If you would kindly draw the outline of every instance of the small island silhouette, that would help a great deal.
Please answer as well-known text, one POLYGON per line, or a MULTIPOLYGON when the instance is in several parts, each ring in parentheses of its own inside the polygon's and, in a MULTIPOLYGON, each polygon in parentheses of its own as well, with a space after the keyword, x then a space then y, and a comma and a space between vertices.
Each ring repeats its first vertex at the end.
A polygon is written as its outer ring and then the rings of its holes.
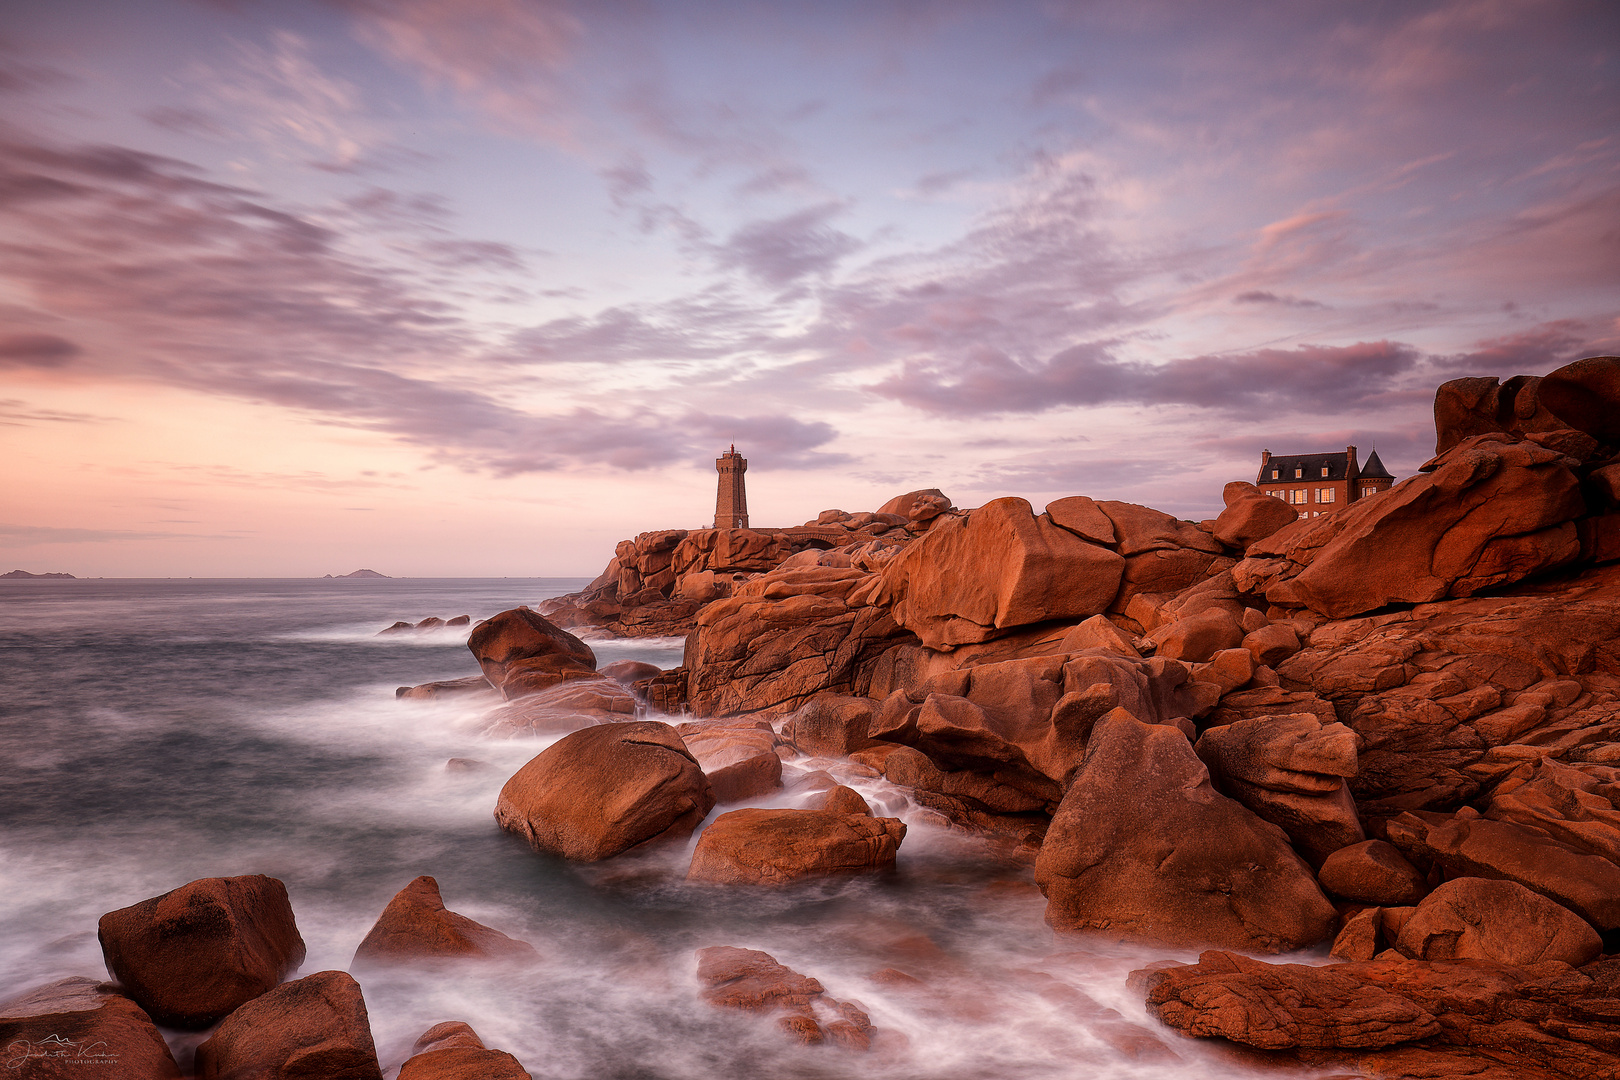
POLYGON ((359 569, 346 575, 334 575, 328 574, 323 576, 323 579, 354 578, 371 579, 389 579, 390 575, 385 575, 370 569, 359 569))
POLYGON ((74 574, 66 573, 49 573, 37 574, 18 569, 0 575, 0 579, 76 579, 74 574))

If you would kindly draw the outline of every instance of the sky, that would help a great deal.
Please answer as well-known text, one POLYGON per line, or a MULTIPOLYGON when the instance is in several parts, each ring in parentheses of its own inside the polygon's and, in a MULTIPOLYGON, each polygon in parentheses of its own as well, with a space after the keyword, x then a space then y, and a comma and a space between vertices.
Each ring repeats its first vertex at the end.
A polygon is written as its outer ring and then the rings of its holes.
POLYGON ((1433 453, 1433 389, 1450 377, 1544 373, 1581 356, 1620 352, 1620 8, 1608 0, 1465 0, 1461 2, 700 2, 517 0, 0 0, 0 564, 89 576, 317 576, 368 567, 393 576, 594 576, 619 540, 649 529, 706 527, 713 515, 716 457, 732 443, 745 455, 752 524, 796 525, 829 508, 871 511, 898 493, 937 486, 963 508, 1015 494, 1036 505, 1073 493, 1144 503, 1195 521, 1216 515, 1227 481, 1255 478, 1260 455, 1360 449, 1405 478, 1433 453))

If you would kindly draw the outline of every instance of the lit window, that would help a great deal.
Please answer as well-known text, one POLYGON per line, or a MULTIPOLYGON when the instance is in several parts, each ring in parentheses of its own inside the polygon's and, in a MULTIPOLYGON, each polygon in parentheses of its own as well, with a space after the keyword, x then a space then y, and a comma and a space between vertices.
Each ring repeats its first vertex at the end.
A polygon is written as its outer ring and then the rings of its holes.
POLYGON ((1294 489, 1291 493, 1291 502, 1295 504, 1306 504, 1308 501, 1308 489, 1294 489))
POLYGON ((1321 467, 1321 475, 1324 479, 1329 476, 1329 467, 1325 465, 1321 467))
POLYGON ((1335 489, 1331 488, 1320 488, 1317 493, 1317 503, 1331 503, 1335 501, 1335 489))
POLYGON ((1294 478, 1302 478, 1303 474, 1303 470, 1302 467, 1296 467, 1294 471, 1294 478))
POLYGON ((1379 490, 1374 486, 1362 486, 1361 493, 1363 497, 1369 496, 1377 492, 1379 490))
POLYGON ((1271 472, 1271 478, 1275 480, 1279 478, 1279 470, 1274 468, 1271 472))

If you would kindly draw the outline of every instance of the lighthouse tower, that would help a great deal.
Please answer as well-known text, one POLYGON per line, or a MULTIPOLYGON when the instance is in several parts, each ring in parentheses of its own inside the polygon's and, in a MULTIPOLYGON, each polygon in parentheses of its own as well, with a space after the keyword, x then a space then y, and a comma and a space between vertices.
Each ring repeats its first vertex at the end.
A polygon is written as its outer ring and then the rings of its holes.
POLYGON ((719 476, 714 529, 748 528, 748 518, 744 476, 748 462, 737 452, 733 443, 730 449, 715 461, 719 476))

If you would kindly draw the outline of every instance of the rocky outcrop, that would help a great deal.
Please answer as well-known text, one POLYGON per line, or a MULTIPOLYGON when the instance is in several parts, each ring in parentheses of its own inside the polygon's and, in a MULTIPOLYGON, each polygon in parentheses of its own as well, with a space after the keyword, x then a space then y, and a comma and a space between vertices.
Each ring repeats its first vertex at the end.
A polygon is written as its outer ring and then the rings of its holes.
POLYGON ((533 849, 577 861, 596 861, 612 857, 639 845, 687 837, 716 803, 709 781, 673 727, 662 723, 647 721, 590 727, 564 737, 526 764, 503 787, 494 814, 500 827, 524 837, 533 849))
POLYGON ((475 1031, 467 1023, 454 1021, 435 1025, 418 1038, 409 1057, 400 1068, 397 1080, 531 1080, 530 1075, 513 1055, 486 1047, 475 1031))
POLYGON ((870 689, 873 668, 888 648, 915 639, 895 623, 885 609, 865 604, 861 594, 875 587, 875 575, 859 568, 817 567, 780 569, 740 585, 731 597, 705 607, 687 644, 685 660, 689 707, 698 716, 718 717, 750 713, 779 714, 794 711, 822 692, 863 695, 870 689))
POLYGON ((1602 356, 1578 360, 1541 377, 1519 375, 1499 383, 1498 378, 1463 378, 1444 383, 1437 391, 1434 408, 1438 455, 1470 437, 1497 432, 1527 435, 1565 430, 1578 431, 1605 445, 1620 443, 1620 357, 1602 356))
POLYGON ((1429 463, 1428 472, 1402 482, 1389 491, 1317 518, 1304 518, 1250 547, 1247 558, 1233 569, 1234 580, 1243 591, 1263 593, 1272 604, 1300 606, 1330 618, 1349 618, 1395 603, 1424 603, 1448 597, 1464 597, 1575 562, 1582 551, 1575 522, 1586 510, 1572 460, 1559 452, 1510 435, 1484 434, 1462 441, 1429 463))
POLYGON ((856 1002, 842 1002, 828 996, 819 980, 796 973, 762 951, 725 946, 714 946, 697 951, 697 980, 703 988, 703 998, 713 1006, 765 1014, 779 1013, 776 1026, 797 1043, 814 1044, 828 1042, 853 1050, 869 1050, 874 1030, 867 1013, 856 1002))
POLYGON ((687 880, 725 884, 781 885, 808 878, 870 872, 892 866, 907 827, 896 818, 874 818, 868 813, 842 813, 826 810, 792 809, 740 809, 721 815, 699 835, 687 880))
POLYGON ((305 953, 283 882, 262 875, 199 879, 170 892, 101 916, 98 933, 108 971, 121 988, 159 1024, 182 1028, 205 1028, 278 984, 304 961, 305 953))
POLYGON ((1601 938, 1585 921, 1567 909, 1511 881, 1466 877, 1443 883, 1419 903, 1403 925, 1393 946, 1404 955, 1424 960, 1480 959, 1521 966, 1556 960, 1578 967, 1595 960, 1602 951, 1601 938))
POLYGON ((536 957, 533 947, 445 908, 436 879, 421 875, 394 896, 357 949, 351 967, 356 968, 435 960, 530 960, 536 957))
POLYGON ((1274 534, 1297 520, 1297 512, 1282 500, 1266 495, 1251 483, 1238 481, 1227 484, 1223 491, 1224 509, 1215 521, 1211 532, 1215 539, 1230 549, 1243 552, 1255 543, 1274 534))
POLYGON ((490 712, 485 721, 485 734, 501 736, 551 735, 566 734, 592 725, 632 720, 636 715, 637 703, 634 694, 615 679, 581 676, 512 701, 490 712))
POLYGON ((1215 788, 1284 830, 1307 861, 1319 867, 1332 853, 1366 839, 1345 779, 1356 776, 1359 738, 1342 724, 1324 724, 1312 714, 1285 714, 1209 728, 1196 743, 1197 756, 1207 765, 1215 788))
POLYGON ((1115 551, 1088 541, 1054 523, 1047 515, 1037 519, 1026 500, 1008 498, 995 500, 961 518, 946 520, 887 564, 875 600, 889 607, 896 624, 914 632, 929 648, 942 649, 986 640, 1002 630, 1053 619, 1084 617, 1105 611, 1116 595, 1125 560, 1115 551))
POLYGON ((1148 725, 1116 712, 1099 720, 1092 730, 1084 762, 1060 804, 1035 865, 1036 881, 1048 899, 1047 920, 1056 930, 1095 930, 1113 936, 1179 946, 1216 942, 1246 950, 1276 952, 1312 945, 1333 933, 1338 916, 1281 830, 1215 791, 1186 737, 1174 727, 1148 725))
POLYGON ((469 636, 468 647, 477 659, 486 678, 509 700, 541 691, 571 679, 597 678, 595 656, 589 646, 528 607, 520 607, 500 613, 477 626, 469 636))
POLYGON ((1569 1078, 1613 1077, 1620 1071, 1620 961, 1600 961, 1576 970, 1556 961, 1522 968, 1483 960, 1423 961, 1398 958, 1324 966, 1273 965, 1227 952, 1204 952, 1197 964, 1139 973, 1150 1011, 1168 1025, 1192 1036, 1222 1038, 1265 1050, 1297 1052, 1293 1060, 1321 1067, 1353 1065, 1359 1073, 1384 1076, 1564 1077, 1569 1078))
POLYGON ((114 1066, 117 1076, 131 1080, 177 1080, 182 1075, 169 1048, 147 1014, 129 998, 92 979, 72 977, 39 986, 0 1003, 0 1048, 10 1075, 31 1080, 58 1080, 112 1071, 95 1066, 114 1066))
POLYGON ((267 1080, 304 1080, 317 1076, 327 1080, 382 1080, 361 988, 353 978, 341 971, 325 971, 279 986, 236 1010, 196 1050, 196 1074, 199 1080, 227 1080, 241 1076, 267 1080))

